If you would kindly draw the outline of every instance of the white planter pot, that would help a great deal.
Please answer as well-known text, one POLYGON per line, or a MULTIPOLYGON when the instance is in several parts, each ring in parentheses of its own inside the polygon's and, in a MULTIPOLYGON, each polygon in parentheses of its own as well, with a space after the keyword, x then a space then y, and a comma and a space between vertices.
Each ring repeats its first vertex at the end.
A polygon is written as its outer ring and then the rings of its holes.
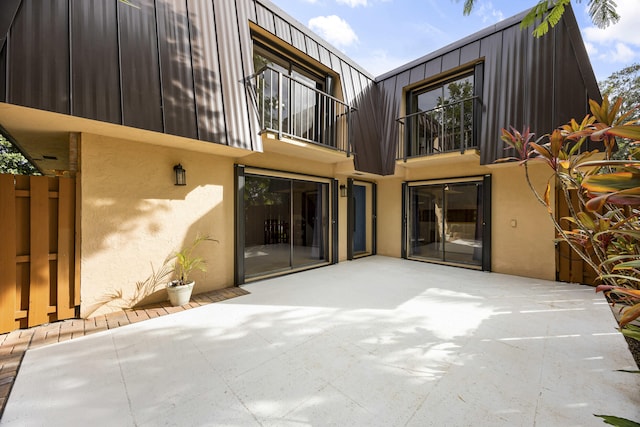
POLYGON ((178 286, 167 286, 167 290, 170 302, 174 306, 181 306, 187 304, 190 300, 195 281, 193 281, 184 285, 178 286))

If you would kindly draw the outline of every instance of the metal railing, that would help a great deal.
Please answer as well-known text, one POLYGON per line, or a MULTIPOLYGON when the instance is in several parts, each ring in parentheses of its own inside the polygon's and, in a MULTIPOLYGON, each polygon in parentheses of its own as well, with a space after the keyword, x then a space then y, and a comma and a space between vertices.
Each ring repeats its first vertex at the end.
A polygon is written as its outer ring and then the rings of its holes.
POLYGON ((352 152, 350 133, 351 129, 351 115, 355 109, 334 97, 267 66, 245 80, 254 99, 262 130, 277 133, 279 138, 289 137, 344 152, 349 156, 352 152))
POLYGON ((479 105, 479 97, 475 96, 463 100, 445 104, 427 111, 420 111, 397 119, 401 126, 396 160, 397 159, 407 160, 407 158, 426 156, 442 153, 458 151, 462 153, 468 148, 478 147, 474 137, 474 122, 475 112, 479 105))

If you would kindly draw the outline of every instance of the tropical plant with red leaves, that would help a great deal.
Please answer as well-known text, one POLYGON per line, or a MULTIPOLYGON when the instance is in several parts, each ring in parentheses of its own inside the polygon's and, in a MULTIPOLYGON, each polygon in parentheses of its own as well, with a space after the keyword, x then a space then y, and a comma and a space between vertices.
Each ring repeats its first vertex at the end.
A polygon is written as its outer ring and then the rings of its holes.
POLYGON ((620 308, 620 326, 623 333, 638 339, 638 329, 629 324, 640 317, 640 121, 633 118, 634 111, 621 113, 622 98, 611 104, 606 96, 602 103, 589 101, 591 113, 580 122, 573 120, 550 133, 536 139, 528 128, 521 132, 503 129, 501 137, 507 148, 515 150, 515 155, 497 161, 518 161, 524 166, 527 183, 539 202, 545 206, 558 234, 558 240, 565 241, 588 264, 597 272, 600 285, 595 288, 597 292, 605 292, 620 308), (552 172, 544 191, 539 191, 531 182, 528 164, 532 162, 544 162, 552 172), (556 220, 550 196, 553 187, 560 189, 566 200, 570 215, 556 220), (616 158, 617 141, 623 141, 631 146, 628 158, 616 158), (600 142, 605 151, 582 149, 587 140, 600 142), (573 202, 572 193, 577 195, 578 203, 573 202))

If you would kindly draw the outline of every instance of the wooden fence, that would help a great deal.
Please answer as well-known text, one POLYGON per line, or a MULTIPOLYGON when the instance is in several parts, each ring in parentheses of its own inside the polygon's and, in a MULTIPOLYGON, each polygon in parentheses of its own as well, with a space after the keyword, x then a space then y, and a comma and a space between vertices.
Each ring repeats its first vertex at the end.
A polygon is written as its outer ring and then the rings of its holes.
POLYGON ((79 305, 79 281, 76 269, 76 235, 75 231, 76 213, 75 179, 37 176, 0 175, 0 333, 75 317, 75 307, 79 305))
MULTIPOLYGON (((572 250, 566 242, 562 241, 557 244, 556 251, 556 272, 557 280, 565 282, 593 285, 598 275, 576 252, 572 250)), ((561 189, 556 189, 556 215, 558 219, 565 217, 571 216, 566 199, 561 189)), ((578 206, 578 197, 576 191, 571 191, 572 203, 576 209, 578 206)), ((565 221, 561 221, 563 228, 568 230, 572 227, 565 221)))

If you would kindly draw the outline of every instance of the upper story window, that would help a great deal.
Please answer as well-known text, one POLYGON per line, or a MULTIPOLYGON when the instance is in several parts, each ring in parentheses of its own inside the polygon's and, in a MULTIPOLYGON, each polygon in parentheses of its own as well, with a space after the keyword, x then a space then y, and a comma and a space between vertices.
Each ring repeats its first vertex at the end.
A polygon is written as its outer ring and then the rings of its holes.
POLYGON ((334 77, 320 68, 313 67, 310 63, 285 52, 273 48, 259 40, 253 40, 253 59, 255 73, 252 77, 256 93, 258 112, 263 130, 275 132, 279 135, 299 139, 350 153, 350 144, 348 134, 348 126, 350 107, 331 95, 334 89, 334 77))
POLYGON ((477 146, 474 129, 474 118, 478 103, 477 89, 475 83, 477 72, 470 70, 435 83, 410 90, 407 94, 407 115, 399 120, 404 126, 404 143, 399 144, 398 158, 422 156, 455 151, 463 151, 468 148, 477 146))

